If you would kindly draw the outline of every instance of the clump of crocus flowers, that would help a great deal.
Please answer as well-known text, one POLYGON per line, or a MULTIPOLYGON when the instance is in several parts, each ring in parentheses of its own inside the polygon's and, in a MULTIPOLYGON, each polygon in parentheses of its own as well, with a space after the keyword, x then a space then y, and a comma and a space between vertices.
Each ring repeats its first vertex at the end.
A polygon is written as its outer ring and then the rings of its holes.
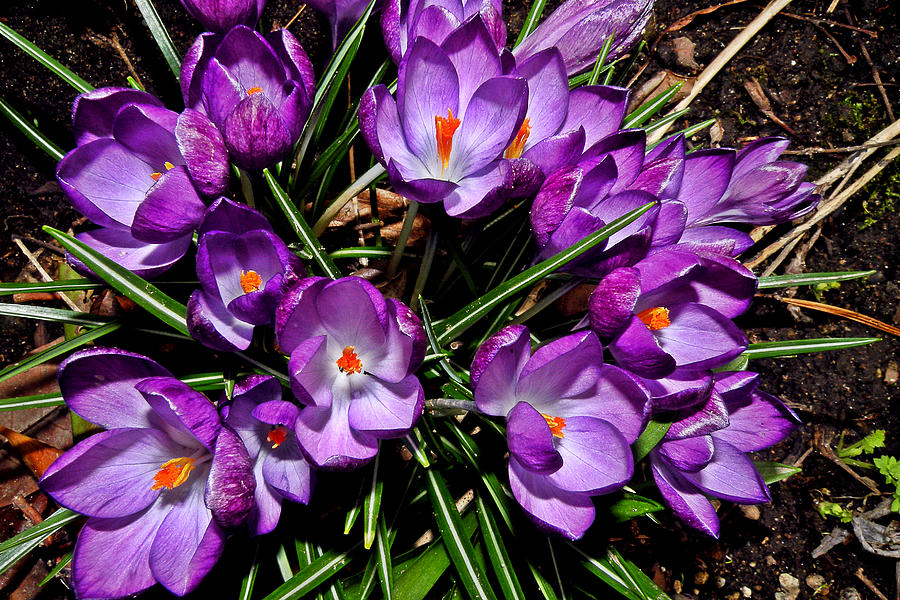
MULTIPOLYGON (((797 425, 797 417, 777 399, 758 390, 757 374, 726 366, 747 349, 747 340, 732 320, 746 310, 756 290, 756 277, 734 258, 753 243, 740 224, 772 225, 807 214, 819 201, 802 165, 779 159, 787 140, 763 138, 742 149, 687 150, 684 136, 674 136, 649 149, 643 129, 622 129, 629 91, 612 85, 569 87, 569 77, 590 67, 604 41, 612 35, 611 58, 626 54, 638 39, 653 6, 648 0, 569 0, 510 52, 499 2, 386 1, 381 18, 386 46, 399 67, 396 91, 379 84, 363 93, 358 110, 360 132, 397 193, 462 219, 489 217, 511 202, 531 200, 529 219, 537 262, 563 251, 632 210, 649 207, 639 218, 560 269, 594 287, 580 323, 572 331, 537 346, 521 324, 501 327, 474 351, 468 382, 476 410, 505 426, 508 489, 538 528, 572 539, 583 537, 596 518, 594 497, 623 489, 636 472, 631 448, 652 418, 668 421, 669 429, 648 455, 651 474, 664 500, 686 524, 715 536, 720 524, 708 496, 744 503, 767 502, 770 492, 746 454, 778 443, 797 425)), ((429 342, 417 312, 362 278, 308 276, 299 252, 275 233, 280 223, 229 195, 229 160, 249 185, 260 169, 286 169, 314 106, 314 75, 307 55, 288 31, 256 32, 263 1, 182 2, 209 29, 192 44, 181 67, 181 88, 186 109, 176 114, 146 92, 108 87, 78 96, 73 113, 77 145, 60 163, 56 175, 74 206, 100 228, 79 235, 82 242, 147 278, 169 269, 196 244, 197 287, 187 303, 187 330, 202 345, 225 354, 267 344, 286 358, 283 379, 257 374, 242 378, 222 398, 206 398, 147 356, 98 347, 74 354, 60 367, 60 387, 70 409, 107 430, 83 440, 50 467, 41 485, 58 503, 89 516, 73 553, 73 581, 78 597, 123 597, 158 583, 180 596, 194 589, 217 561, 229 532, 269 533, 276 528, 285 502, 309 503, 317 470, 348 471, 371 462, 385 440, 404 438, 417 425, 433 387, 421 376, 429 342)), ((328 17, 336 45, 367 5, 359 2, 313 4, 328 17)))

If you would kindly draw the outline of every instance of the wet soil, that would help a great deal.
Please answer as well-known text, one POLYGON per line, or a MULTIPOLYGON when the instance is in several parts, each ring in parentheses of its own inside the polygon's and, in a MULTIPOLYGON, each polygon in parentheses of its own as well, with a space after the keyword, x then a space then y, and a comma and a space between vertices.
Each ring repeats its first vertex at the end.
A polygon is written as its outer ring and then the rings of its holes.
MULTIPOLYGON (((664 514, 660 526, 644 520, 610 530, 624 554, 641 564, 673 596, 718 599, 794 597, 790 577, 799 580, 799 597, 853 598, 852 587, 865 599, 878 597, 858 576, 858 572, 889 598, 896 596, 895 561, 867 553, 853 537, 816 560, 810 553, 838 522, 820 517, 815 505, 825 499, 853 508, 870 508, 883 500, 814 448, 814 438, 844 433, 850 443, 877 429, 887 430, 887 454, 900 455, 900 424, 896 404, 900 397, 896 372, 900 342, 888 334, 880 344, 846 351, 755 362, 753 367, 763 373, 762 388, 792 404, 807 425, 760 458, 789 463, 802 460, 802 473, 772 487, 773 502, 748 512, 726 503, 720 511, 723 535, 718 541, 701 537, 664 514)), ((736 145, 762 135, 786 135, 794 148, 838 148, 860 144, 890 122, 880 90, 874 85, 873 68, 879 72, 889 102, 900 111, 898 6, 889 0, 840 3, 828 14, 829 0, 795 0, 786 11, 808 20, 779 15, 708 85, 679 127, 716 117, 717 126, 692 138, 692 145, 736 145), (781 126, 763 113, 747 93, 743 83, 752 78, 759 84, 781 126), (809 18, 826 19, 866 31, 823 23, 824 31, 809 18), (872 65, 859 46, 865 43, 872 65)), ((78 3, 8 0, 0 8, 0 18, 96 86, 125 85, 130 74, 173 107, 181 105, 177 85, 131 3, 90 0, 78 3)), ((855 310, 889 323, 900 324, 900 215, 893 209, 900 169, 891 167, 824 223, 822 236, 806 256, 806 271, 877 270, 875 276, 821 292, 821 301, 855 310)), ((66 230, 80 222, 54 181, 54 162, 5 122, 0 127, 0 270, 4 282, 20 278, 26 265, 11 236, 23 236, 32 251, 50 239, 40 230, 43 224, 66 230)), ((761 9, 752 2, 735 3, 698 18, 678 31, 663 32, 682 17, 715 4, 706 0, 662 0, 658 4, 648 49, 636 63, 646 66, 636 83, 638 87, 664 69, 686 79, 696 75, 761 9), (694 68, 674 51, 675 39, 684 37, 694 44, 694 68)), ((74 144, 68 126, 73 90, 3 41, 0 56, 0 95, 65 150, 74 144)), ((753 341, 877 335, 864 325, 815 312, 791 313, 777 300, 762 297, 741 321, 753 341)), ((15 362, 29 349, 61 333, 25 320, 1 319, 0 364, 15 362)), ((305 11, 290 28, 300 38, 320 72, 331 47, 313 11, 305 11)), ((186 16, 176 1, 155 2, 179 49, 184 51, 201 28, 186 16)), ((282 0, 269 3, 263 27, 280 26, 290 21, 300 4, 282 0)), ((810 164, 811 178, 826 172, 847 155, 838 153, 796 158, 810 164)), ((12 507, 0 507, 1 539, 24 523, 12 507)), ((525 12, 519 3, 506 3, 512 40, 525 12)), ((873 478, 883 494, 890 491, 878 474, 860 472, 873 478)), ((44 589, 48 597, 65 593, 58 585, 44 589)), ((53 252, 45 249, 42 261, 51 268, 53 252)), ((808 290, 800 290, 798 298, 818 299, 808 290)), ((19 572, 17 585, 32 576, 19 572)))

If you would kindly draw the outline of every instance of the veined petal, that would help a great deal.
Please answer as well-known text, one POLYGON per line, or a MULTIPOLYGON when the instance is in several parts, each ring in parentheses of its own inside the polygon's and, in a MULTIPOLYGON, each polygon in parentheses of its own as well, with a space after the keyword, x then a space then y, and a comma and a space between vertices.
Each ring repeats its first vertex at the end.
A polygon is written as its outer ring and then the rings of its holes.
POLYGON ((548 476, 529 472, 518 463, 515 459, 511 457, 508 470, 511 491, 518 502, 537 526, 543 530, 553 532, 573 540, 582 537, 594 520, 595 510, 590 496, 566 491, 554 486, 548 476))
POLYGON ((308 407, 302 411, 296 426, 297 439, 306 456, 317 467, 328 470, 351 470, 369 462, 378 451, 378 442, 376 437, 367 433, 353 430, 350 425, 348 413, 350 406, 350 399, 346 397, 335 398, 330 408, 308 407))
MULTIPOLYGON (((530 472, 547 475, 556 471, 563 466, 563 457, 554 445, 554 436, 546 418, 527 402, 518 402, 507 416, 507 443, 513 460, 530 472)), ((566 425, 563 425, 562 435, 565 435, 566 425)))
POLYGON ((566 418, 566 425, 563 431, 564 436, 559 442, 557 448, 563 460, 562 467, 548 476, 550 483, 564 490, 595 495, 611 492, 623 486, 631 478, 633 471, 633 461, 630 447, 620 432, 608 422, 592 417, 574 416, 566 418))
POLYGON ((713 435, 714 453, 712 461, 704 468, 696 473, 683 472, 684 478, 701 490, 714 496, 735 502, 752 504, 770 502, 771 498, 769 491, 751 460, 735 447, 713 435))
POLYGON ((246 519, 252 508, 256 482, 253 476, 253 465, 246 448, 238 435, 226 427, 222 427, 216 439, 213 458, 210 468, 204 499, 205 504, 216 522, 223 527, 230 528, 238 526, 246 519))
POLYGON ((662 495, 664 500, 680 519, 690 526, 716 538, 719 534, 719 521, 714 508, 706 496, 683 477, 673 468, 668 466, 655 452, 650 452, 650 460, 654 480, 662 495))
POLYGON ((134 215, 131 231, 136 239, 151 243, 162 243, 171 242, 191 233, 201 223, 206 207, 197 193, 185 166, 177 166, 162 173, 159 179, 150 189, 145 199, 137 208, 134 215))
POLYGON ((353 430, 361 431, 380 438, 388 438, 401 436, 413 426, 420 416, 424 407, 424 393, 420 383, 415 375, 410 375, 400 382, 394 383, 385 382, 375 377, 363 375, 364 379, 349 381, 352 397, 348 413, 348 423, 353 430))
POLYGON ((494 416, 504 416, 516 405, 516 385, 520 374, 530 355, 530 341, 527 329, 519 324, 505 327, 489 338, 477 350, 471 367, 470 381, 479 410, 494 416))
POLYGON ((172 377, 154 377, 145 379, 135 384, 135 388, 142 394, 158 418, 166 425, 166 432, 177 442, 183 445, 196 448, 198 442, 210 451, 214 450, 215 441, 221 428, 218 412, 209 400, 201 393, 194 390, 184 383, 172 377))
POLYGON ((211 348, 228 352, 247 349, 252 341, 254 326, 238 319, 228 311, 226 307, 219 297, 208 294, 203 290, 194 290, 187 304, 187 325, 191 337, 199 341, 206 346, 211 348))

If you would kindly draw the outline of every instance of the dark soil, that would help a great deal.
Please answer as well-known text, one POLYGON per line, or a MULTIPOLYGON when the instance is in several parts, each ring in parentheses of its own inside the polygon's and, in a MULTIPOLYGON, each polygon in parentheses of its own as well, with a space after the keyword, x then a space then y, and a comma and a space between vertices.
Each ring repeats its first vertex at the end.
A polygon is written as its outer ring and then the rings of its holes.
MULTIPOLYGON (((771 598, 782 592, 779 576, 786 573, 799 579, 800 598, 815 595, 806 578, 819 574, 827 587, 817 590, 819 596, 852 599, 847 589, 854 586, 862 598, 878 597, 857 576, 858 570, 887 597, 896 597, 895 561, 867 553, 853 537, 817 560, 810 553, 838 522, 820 517, 815 505, 825 499, 853 508, 871 508, 882 500, 814 448, 814 436, 846 433, 848 444, 877 429, 887 430, 887 453, 900 456, 900 424, 895 403, 900 397, 895 371, 900 341, 856 323, 805 310, 799 320, 775 299, 760 299, 741 323, 753 341, 827 337, 885 337, 880 344, 847 351, 757 362, 752 366, 763 374, 762 388, 795 406, 807 425, 761 458, 791 463, 804 457, 802 473, 772 487, 773 503, 748 512, 726 503, 721 510, 723 537, 715 541, 683 528, 664 512, 661 526, 642 520, 611 532, 624 554, 652 573, 668 593, 700 598, 771 598)), ((845 27, 824 25, 829 36, 811 22, 779 15, 706 87, 682 125, 717 117, 719 143, 732 146, 762 135, 787 135, 795 148, 837 148, 860 144, 891 121, 860 44, 864 43, 892 104, 900 110, 899 43, 897 28, 900 6, 888 0, 842 3, 827 15, 828 0, 797 0, 786 9, 795 15, 828 19, 876 33, 877 38, 845 27), (788 131, 759 111, 742 84, 751 77, 758 82, 788 131)), ((0 9, 1 19, 96 86, 125 85, 127 75, 134 75, 172 107, 181 106, 177 85, 131 3, 88 0, 77 3, 7 0, 0 9), (114 35, 133 67, 133 73, 111 41, 114 35)), ((806 257, 806 271, 877 270, 877 275, 823 292, 820 301, 861 312, 889 323, 900 324, 900 283, 898 279, 900 215, 893 210, 900 170, 894 165, 825 222, 821 237, 806 257)), ((10 238, 13 234, 47 242, 42 224, 66 230, 78 224, 79 215, 72 210, 54 180, 54 162, 5 122, 0 128, 0 259, 3 282, 19 279, 26 262, 10 238)), ((666 68, 686 78, 698 72, 677 62, 672 46, 674 38, 685 37, 695 44, 694 60, 703 68, 761 9, 750 2, 724 7, 674 32, 662 34, 676 20, 713 4, 707 0, 660 0, 648 51, 637 63, 648 63, 636 86, 666 68)), ((73 146, 68 117, 75 91, 4 41, 0 58, 0 96, 33 121, 64 150, 73 146)), ((16 361, 35 344, 59 335, 27 321, 2 319, 0 365, 16 361)), ((308 9, 292 26, 321 72, 331 47, 316 16, 308 9)), ((185 50, 200 30, 174 0, 158 0, 156 4, 179 49, 185 50)), ((285 25, 300 6, 298 2, 270 1, 263 27, 285 25)), ((826 172, 847 154, 815 154, 807 159, 812 179, 826 172)), ((524 8, 508 5, 511 40, 523 19, 524 8)), ((0 522, 9 523, 19 514, 9 506, 0 507, 0 522)), ((710 145, 710 133, 703 132, 690 141, 699 146, 710 145)), ((886 492, 890 491, 878 474, 868 473, 886 492)), ((46 595, 61 594, 63 588, 49 586, 46 595)), ((798 297, 816 299, 809 290, 800 290, 798 297)), ((4 539, 18 524, 3 528, 4 539)))

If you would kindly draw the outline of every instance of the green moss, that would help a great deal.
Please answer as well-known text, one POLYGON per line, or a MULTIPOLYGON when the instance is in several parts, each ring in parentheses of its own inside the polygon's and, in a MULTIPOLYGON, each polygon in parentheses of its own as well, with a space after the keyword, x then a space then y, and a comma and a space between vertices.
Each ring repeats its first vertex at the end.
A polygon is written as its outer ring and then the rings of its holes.
POLYGON ((863 230, 873 225, 886 215, 896 212, 898 201, 900 201, 900 164, 895 161, 862 189, 865 197, 862 203, 864 214, 863 222, 857 230, 863 230))
POLYGON ((827 113, 824 117, 826 128, 835 132, 848 132, 853 139, 866 139, 879 130, 883 119, 883 109, 875 93, 867 91, 862 92, 850 89, 844 92, 836 111, 827 113))

